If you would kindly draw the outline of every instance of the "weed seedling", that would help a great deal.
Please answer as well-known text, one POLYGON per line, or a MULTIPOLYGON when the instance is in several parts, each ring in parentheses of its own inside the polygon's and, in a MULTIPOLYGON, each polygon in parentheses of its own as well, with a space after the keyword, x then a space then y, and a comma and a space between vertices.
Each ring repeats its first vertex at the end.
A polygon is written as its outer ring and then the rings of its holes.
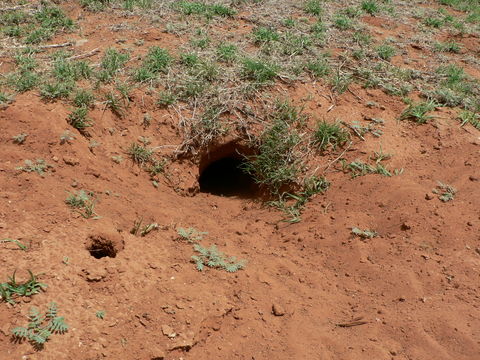
POLYGON ((434 100, 431 100, 427 102, 412 103, 403 111, 400 117, 400 120, 411 120, 420 124, 424 124, 429 120, 433 118, 433 116, 427 115, 427 113, 433 111, 437 105, 434 100))
POLYGON ((25 165, 21 167, 18 167, 15 169, 30 173, 31 172, 35 172, 41 176, 44 176, 47 170, 52 167, 52 166, 46 163, 44 159, 38 159, 34 161, 30 160, 26 160, 24 161, 25 165))
POLYGON ((104 320, 104 319, 106 315, 106 311, 104 310, 100 310, 96 312, 95 315, 98 318, 102 320, 104 320))
POLYGON ((18 248, 24 251, 28 250, 28 246, 23 244, 23 243, 18 240, 14 239, 2 239, 4 240, 0 240, 0 243, 12 243, 18 246, 18 248))
POLYGON ((324 120, 317 124, 317 127, 313 135, 313 142, 321 151, 325 151, 330 147, 335 150, 339 146, 343 145, 347 142, 349 138, 349 132, 342 128, 338 122, 332 124, 327 122, 324 120))
POLYGON ((88 113, 88 108, 84 107, 80 107, 75 109, 68 115, 67 122, 72 126, 81 132, 85 132, 85 129, 91 126, 92 126, 92 121, 91 119, 87 117, 88 113))
POLYGON ((20 145, 24 143, 28 135, 29 134, 23 133, 16 135, 12 137, 13 144, 14 143, 20 145))
POLYGON ((204 235, 208 235, 208 232, 201 232, 192 227, 188 228, 183 228, 181 227, 177 229, 177 231, 180 240, 184 240, 190 243, 196 243, 202 240, 204 235))
POLYGON ((96 198, 93 192, 88 192, 84 190, 79 190, 74 193, 70 193, 65 202, 68 205, 77 212, 83 217, 87 219, 94 217, 95 219, 99 218, 95 212, 94 209, 96 201, 96 198))
POLYGON ((452 186, 447 184, 441 183, 443 182, 438 181, 438 184, 436 188, 431 191, 436 194, 437 194, 439 199, 443 202, 447 202, 453 200, 455 195, 458 191, 452 186))
POLYGON ((191 256, 192 262, 196 263, 197 270, 202 271, 204 270, 205 266, 212 268, 216 268, 224 270, 232 273, 244 268, 246 264, 246 260, 237 260, 235 256, 230 257, 226 255, 217 249, 216 245, 211 245, 210 247, 206 248, 199 244, 194 244, 194 250, 199 254, 191 256))
POLYGON ((29 312, 29 324, 25 327, 17 327, 12 330, 12 333, 16 341, 28 340, 37 351, 43 349, 44 345, 52 334, 63 334, 68 331, 68 326, 65 322, 64 317, 58 316, 57 303, 52 302, 49 306, 44 316, 42 315, 37 308, 32 307, 29 312))
POLYGON ((8 277, 9 281, 5 283, 0 283, 0 293, 2 301, 7 302, 11 304, 15 304, 14 297, 30 297, 37 294, 48 286, 44 284, 37 281, 37 277, 29 269, 28 272, 30 275, 30 279, 23 284, 17 283, 16 278, 16 271, 14 271, 13 275, 8 277))

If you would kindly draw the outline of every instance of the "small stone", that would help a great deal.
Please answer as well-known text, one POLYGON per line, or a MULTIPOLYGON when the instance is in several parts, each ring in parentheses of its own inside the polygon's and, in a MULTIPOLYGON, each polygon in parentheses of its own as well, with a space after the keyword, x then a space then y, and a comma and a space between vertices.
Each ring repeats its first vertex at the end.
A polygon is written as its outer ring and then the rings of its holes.
POLYGON ((274 316, 281 316, 285 315, 286 311, 285 310, 282 306, 277 303, 274 303, 272 306, 272 312, 274 316))
POLYGON ((71 185, 71 187, 76 188, 78 186, 78 182, 75 180, 74 180, 71 185))
POLYGON ((79 160, 77 158, 66 156, 64 156, 63 159, 64 163, 71 166, 75 166, 79 164, 79 160))
POLYGON ((402 296, 398 298, 398 301, 403 302, 407 301, 406 300, 406 298, 402 296))
POLYGON ((52 159, 54 162, 58 162, 59 160, 60 159, 56 156, 53 156, 52 159))
POLYGON ((427 200, 431 200, 435 198, 434 197, 432 194, 428 193, 425 195, 425 199, 427 200))
POLYGON ((92 282, 96 282, 100 281, 106 277, 107 276, 107 272, 105 268, 101 268, 97 269, 84 269, 83 272, 85 273, 87 281, 92 282))
POLYGON ((480 254, 480 248, 476 248, 475 251, 479 256, 480 254))
POLYGON ((470 177, 469 175, 469 180, 473 182, 478 181, 479 181, 479 178, 475 176, 471 175, 470 177))
POLYGON ((406 230, 410 230, 412 226, 407 222, 403 222, 401 226, 401 230, 406 231, 406 230))
POLYGON ((169 325, 162 325, 161 327, 162 333, 166 336, 170 338, 172 338, 176 337, 177 334, 174 331, 169 325))

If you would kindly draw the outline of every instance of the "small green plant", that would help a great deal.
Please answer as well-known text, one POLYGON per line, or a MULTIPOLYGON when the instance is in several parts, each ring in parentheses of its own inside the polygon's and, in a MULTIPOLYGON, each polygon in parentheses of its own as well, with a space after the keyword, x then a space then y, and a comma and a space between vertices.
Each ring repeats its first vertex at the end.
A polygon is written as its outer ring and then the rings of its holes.
POLYGON ((444 23, 443 19, 438 18, 430 16, 426 18, 425 17, 424 24, 430 27, 436 28, 440 28, 444 23))
POLYGON ((396 54, 396 50, 395 48, 391 46, 386 44, 381 44, 383 45, 379 45, 376 49, 377 55, 382 59, 388 61, 390 61, 392 57, 396 54))
POLYGON ((304 8, 306 13, 312 15, 316 16, 320 16, 323 12, 323 11, 320 0, 308 0, 305 4, 304 8))
POLYGON ((87 219, 92 218, 98 218, 98 216, 94 210, 96 202, 96 198, 93 192, 83 190, 79 190, 69 194, 65 201, 66 204, 71 207, 74 211, 79 213, 83 217, 87 219))
POLYGON ((368 0, 364 1, 362 1, 361 5, 361 9, 367 13, 371 15, 374 15, 380 11, 379 7, 376 1, 368 0))
POLYGON ((270 126, 266 128, 257 141, 257 154, 253 156, 248 156, 243 167, 244 171, 252 176, 258 184, 265 186, 272 194, 276 195, 282 187, 287 186, 295 182, 298 175, 301 169, 301 161, 296 154, 295 148, 300 144, 301 138, 298 132, 296 131, 295 126, 301 119, 296 109, 287 103, 279 103, 273 115, 272 113, 273 122, 270 126))
POLYGON ((154 223, 146 224, 142 226, 143 221, 143 217, 140 217, 140 218, 134 221, 134 225, 130 231, 131 234, 136 236, 140 235, 142 237, 146 236, 149 233, 154 230, 157 230, 160 226, 156 223, 154 223))
POLYGON ((104 310, 98 310, 95 314, 96 317, 102 320, 104 320, 104 319, 106 315, 106 311, 104 310))
POLYGON ((243 74, 247 79, 252 80, 258 83, 262 84, 273 81, 278 74, 279 66, 264 61, 253 59, 245 59, 243 62, 243 74))
POLYGON ((149 50, 140 68, 135 72, 134 76, 134 80, 140 82, 150 81, 155 79, 159 73, 166 71, 172 60, 172 58, 168 51, 157 46, 152 46, 149 50))
POLYGON ((56 303, 52 302, 49 306, 44 316, 42 315, 37 308, 32 307, 29 312, 29 324, 25 327, 17 327, 12 330, 12 333, 16 341, 28 340, 35 349, 39 350, 43 349, 44 345, 48 340, 52 334, 63 334, 68 331, 68 326, 65 322, 64 317, 58 316, 58 309, 56 303))
POLYGON ((2 239, 1 241, 0 239, 0 243, 12 243, 16 245, 20 250, 27 251, 29 247, 18 240, 16 239, 2 239))
POLYGON ((353 27, 352 20, 348 17, 344 15, 340 14, 336 14, 334 18, 334 26, 339 29, 342 30, 347 30, 353 27))
POLYGON ((14 143, 20 145, 24 143, 28 135, 29 134, 23 133, 16 135, 12 137, 13 144, 14 143))
POLYGON ((181 227, 177 229, 178 236, 179 234, 179 239, 186 241, 190 243, 196 243, 202 240, 204 235, 208 235, 208 232, 201 232, 192 227, 188 228, 183 228, 181 227))
POLYGON ((368 229, 362 230, 356 227, 354 227, 351 229, 351 233, 354 235, 364 239, 370 239, 375 237, 378 236, 378 233, 374 231, 368 229))
POLYGON ((153 151, 153 150, 141 145, 134 143, 133 142, 127 150, 127 153, 131 158, 134 162, 140 165, 144 165, 150 161, 154 152, 153 151))
POLYGON ((29 276, 30 274, 30 279, 24 283, 17 283, 16 278, 16 271, 13 272, 13 274, 6 283, 0 283, 0 295, 2 300, 11 304, 15 304, 15 297, 30 297, 34 295, 39 293, 48 286, 37 281, 37 276, 39 275, 35 275, 28 269, 29 276))
POLYGON ((466 124, 470 124, 477 129, 480 130, 480 114, 475 113, 467 110, 464 110, 459 113, 458 117, 461 122, 461 126, 465 126, 466 124))
POLYGON ((311 61, 306 64, 306 68, 308 72, 309 72, 316 78, 322 78, 330 74, 331 70, 330 66, 328 62, 325 58, 319 58, 319 59, 311 61))
POLYGON ((65 99, 69 97, 74 87, 74 83, 65 82, 61 82, 57 81, 52 83, 47 83, 41 86, 40 93, 41 97, 46 100, 65 99))
POLYGON ((81 132, 85 132, 86 128, 92 126, 92 121, 91 119, 87 117, 88 113, 88 108, 84 107, 80 107, 75 109, 68 115, 67 122, 76 129, 80 131, 81 132))
POLYGON ((158 106, 162 107, 166 107, 174 104, 177 100, 177 95, 174 93, 170 91, 161 91, 159 94, 157 102, 158 106))
POLYGON ((438 181, 438 184, 436 188, 431 191, 436 194, 437 194, 439 199, 443 202, 447 202, 453 200, 457 191, 453 186, 447 184, 441 183, 443 182, 438 181))
POLYGON ((95 99, 95 97, 91 91, 84 89, 79 89, 74 95, 73 102, 76 107, 81 108, 87 108, 91 107, 95 99))
POLYGON ((175 2, 173 7, 185 15, 202 15, 208 18, 212 18, 214 16, 230 17, 236 14, 235 10, 223 5, 219 4, 206 4, 202 2, 198 1, 187 1, 184 0, 175 2))
POLYGON ((26 172, 35 172, 40 175, 44 176, 47 170, 52 167, 51 165, 47 164, 45 160, 41 159, 36 159, 35 161, 29 160, 25 160, 24 163, 25 165, 21 167, 18 167, 15 169, 20 170, 26 172))
POLYGON ((440 52, 460 53, 461 49, 460 45, 458 43, 451 41, 452 42, 447 42, 441 43, 443 42, 438 42, 434 44, 434 50, 440 52))
POLYGON ((429 120, 433 118, 433 116, 427 114, 434 110, 437 105, 435 101, 431 100, 427 102, 410 103, 400 116, 400 120, 411 120, 420 124, 424 124, 429 120))
POLYGON ((101 69, 98 75, 99 80, 102 82, 111 82, 115 76, 129 59, 129 55, 121 53, 115 49, 107 49, 103 58, 100 65, 101 69))
POLYGON ((280 36, 276 30, 271 28, 265 27, 257 27, 257 28, 253 30, 253 37, 255 42, 258 43, 265 43, 274 41, 278 41, 280 38, 280 36))
POLYGON ((197 270, 202 271, 204 270, 205 266, 212 268, 216 268, 224 270, 231 273, 236 272, 246 266, 246 260, 237 260, 235 256, 230 257, 219 251, 215 244, 210 246, 211 247, 206 248, 199 244, 194 244, 194 250, 199 254, 191 256, 192 262, 196 263, 197 270))
POLYGON ((69 144, 75 139, 75 137, 70 131, 66 130, 60 136, 60 144, 62 145, 66 143, 70 143, 69 144))
POLYGON ((228 44, 220 44, 217 49, 217 57, 222 61, 228 62, 232 62, 236 58, 237 54, 237 46, 233 44, 230 44, 226 43, 228 44))
POLYGON ((349 137, 349 133, 345 129, 340 126, 339 122, 333 123, 329 123, 324 120, 319 122, 313 135, 313 142, 321 151, 325 151, 330 147, 335 150, 339 146, 343 145, 348 141, 349 137))
POLYGON ((389 177, 396 175, 399 175, 403 173, 403 169, 397 169, 393 170, 393 173, 389 170, 377 160, 374 166, 359 160, 357 160, 350 163, 343 163, 343 168, 351 173, 352 178, 360 176, 364 176, 368 174, 377 174, 389 177))

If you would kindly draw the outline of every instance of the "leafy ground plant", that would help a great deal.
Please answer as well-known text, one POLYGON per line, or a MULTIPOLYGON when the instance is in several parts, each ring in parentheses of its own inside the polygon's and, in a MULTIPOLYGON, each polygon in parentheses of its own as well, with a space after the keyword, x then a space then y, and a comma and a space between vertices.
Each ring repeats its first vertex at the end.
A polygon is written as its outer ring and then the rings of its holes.
POLYGON ((65 322, 64 317, 58 316, 58 309, 56 303, 52 302, 49 306, 44 316, 42 315, 38 309, 34 307, 30 309, 28 318, 30 323, 25 327, 17 327, 12 330, 13 337, 16 341, 20 342, 27 339, 35 349, 39 350, 43 349, 44 345, 48 340, 52 334, 63 334, 68 331, 68 326, 65 322))
POLYGON ((30 160, 26 160, 24 161, 25 165, 20 167, 15 168, 18 170, 21 170, 25 172, 35 172, 40 175, 44 176, 47 170, 52 167, 52 166, 46 163, 44 159, 38 159, 34 161, 30 160))
POLYGON ((96 201, 96 198, 93 192, 88 192, 84 190, 79 190, 74 193, 70 193, 65 202, 68 205, 86 219, 94 217, 94 218, 98 218, 98 217, 94 210, 95 205, 96 201))
POLYGON ((350 134, 337 123, 332 124, 325 121, 318 122, 318 124, 314 134, 313 135, 313 143, 321 150, 319 151, 324 151, 331 147, 334 151, 338 146, 344 145, 348 140, 350 134))
POLYGON ((210 247, 206 248, 199 244, 195 244, 194 249, 198 254, 191 257, 192 261, 195 262, 196 266, 199 271, 203 271, 206 265, 208 267, 222 269, 228 272, 232 272, 232 273, 244 268, 246 264, 246 260, 237 260, 235 256, 230 257, 226 255, 217 249, 216 245, 211 245, 210 247))
POLYGON ((188 228, 183 228, 181 227, 177 229, 178 236, 179 234, 179 239, 184 240, 185 240, 190 243, 195 243, 202 240, 203 236, 208 234, 208 232, 201 232, 192 227, 188 228))
POLYGON ((13 275, 8 277, 10 279, 5 283, 0 283, 0 293, 2 301, 7 302, 11 304, 15 304, 14 297, 29 297, 33 295, 38 293, 48 286, 37 281, 37 277, 29 269, 28 272, 30 275, 30 279, 24 283, 17 283, 16 278, 16 272, 14 271, 13 275))
POLYGON ((429 112, 434 110, 437 104, 433 101, 429 101, 427 102, 411 103, 402 113, 399 120, 411 120, 416 122, 420 124, 423 124, 434 117, 426 114, 429 112))
POLYGON ((447 202, 453 200, 455 195, 457 191, 453 186, 446 184, 443 183, 439 181, 437 187, 431 191, 436 194, 437 194, 439 199, 443 202, 447 202))

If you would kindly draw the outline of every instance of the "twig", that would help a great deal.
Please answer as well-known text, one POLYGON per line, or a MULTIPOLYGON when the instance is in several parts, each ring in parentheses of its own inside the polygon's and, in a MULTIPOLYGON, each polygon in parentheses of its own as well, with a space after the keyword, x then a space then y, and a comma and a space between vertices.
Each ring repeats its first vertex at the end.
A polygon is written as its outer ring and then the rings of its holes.
POLYGON ((361 133, 354 127, 347 123, 343 121, 341 121, 342 124, 346 126, 350 129, 355 132, 356 135, 364 141, 365 141, 365 139, 361 133))
POLYGON ((99 48, 96 48, 86 53, 69 57, 67 60, 73 60, 80 59, 88 57, 90 57, 96 54, 100 51, 99 48))
POLYGON ((67 43, 56 44, 52 44, 42 45, 38 47, 42 49, 54 48, 57 48, 71 46, 74 44, 71 42, 65 42, 67 43))
POLYGON ((335 325, 339 327, 344 327, 344 328, 357 326, 366 324, 368 323, 367 321, 363 321, 363 317, 357 317, 348 322, 344 323, 336 323, 335 325))
POLYGON ((4 8, 0 8, 0 12, 13 11, 29 6, 29 4, 23 4, 25 5, 21 5, 10 7, 4 8))
POLYGON ((346 148, 343 150, 341 154, 327 165, 323 171, 323 174, 325 174, 328 169, 335 163, 340 160, 343 156, 349 149, 351 146, 353 142, 351 141, 350 141, 346 148))

